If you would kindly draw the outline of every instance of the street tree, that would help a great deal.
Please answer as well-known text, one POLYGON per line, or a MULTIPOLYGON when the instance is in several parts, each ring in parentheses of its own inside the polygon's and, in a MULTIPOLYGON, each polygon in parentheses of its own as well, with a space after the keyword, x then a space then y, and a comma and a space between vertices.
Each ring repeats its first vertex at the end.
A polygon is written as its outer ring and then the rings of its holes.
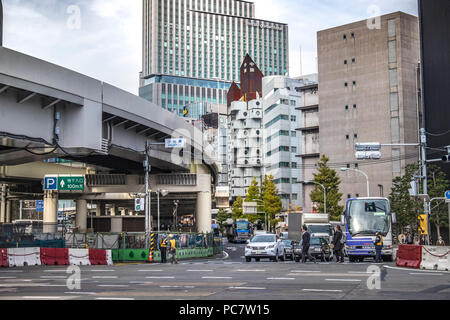
POLYGON ((277 214, 281 213, 282 209, 282 204, 278 189, 276 187, 273 176, 271 175, 267 176, 267 174, 264 178, 262 185, 262 188, 265 192, 262 194, 264 206, 264 211, 266 215, 267 213, 267 218, 270 223, 271 229, 273 229, 277 222, 281 221, 280 219, 276 219, 277 214))
POLYGON ((423 212, 423 202, 410 197, 409 189, 411 188, 410 182, 413 180, 413 176, 419 172, 419 168, 418 164, 408 164, 405 168, 405 173, 403 176, 399 176, 393 179, 393 182, 390 195, 391 210, 396 213, 397 219, 397 223, 393 226, 396 234, 402 233, 406 229, 410 229, 410 231, 417 230, 418 226, 417 219, 419 214, 423 212))
MULTIPOLYGON (((445 192, 449 190, 450 184, 447 178, 445 173, 439 167, 435 165, 431 165, 427 167, 428 189, 428 193, 431 199, 432 198, 444 197, 445 192)), ((437 234, 437 239, 441 236, 440 229, 442 227, 448 227, 449 220, 448 219, 448 207, 447 203, 443 200, 439 200, 431 203, 432 207, 431 206, 430 224, 434 224, 437 234)))
MULTIPOLYGON (((325 187, 326 193, 327 210, 330 215, 331 220, 339 220, 341 215, 343 211, 343 206, 340 206, 339 203, 342 198, 342 193, 339 192, 339 186, 341 181, 336 171, 328 166, 329 158, 323 155, 320 159, 317 165, 318 166, 317 173, 313 173, 314 178, 314 182, 321 184, 325 187)), ((311 201, 317 203, 319 212, 324 212, 324 194, 323 190, 321 186, 316 184, 315 188, 310 194, 311 201)))
POLYGON ((261 217, 263 209, 261 195, 257 180, 255 177, 252 181, 250 186, 249 186, 245 200, 245 202, 257 202, 257 204, 259 204, 257 208, 258 214, 255 215, 251 214, 245 214, 241 217, 247 219, 252 223, 254 223, 259 220, 263 219, 263 217, 261 217))
POLYGON ((235 220, 241 218, 243 214, 243 200, 241 196, 238 196, 232 206, 232 218, 235 220))
POLYGON ((226 220, 232 217, 232 214, 226 210, 222 208, 220 209, 219 210, 216 219, 216 220, 220 227, 221 231, 223 231, 223 225, 226 220))

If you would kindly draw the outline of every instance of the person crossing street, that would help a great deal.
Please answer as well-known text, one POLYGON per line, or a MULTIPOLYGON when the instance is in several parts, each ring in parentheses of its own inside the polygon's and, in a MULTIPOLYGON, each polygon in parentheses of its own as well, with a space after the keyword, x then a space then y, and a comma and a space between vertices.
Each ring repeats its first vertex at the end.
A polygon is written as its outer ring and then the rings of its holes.
POLYGON ((310 239, 311 237, 308 231, 307 230, 307 226, 305 225, 303 225, 302 232, 303 230, 302 241, 302 263, 305 263, 306 261, 306 257, 312 262, 316 263, 316 259, 313 257, 312 256, 309 251, 310 245, 310 239))
POLYGON ((332 243, 333 247, 334 254, 336 257, 336 262, 339 263, 343 263, 344 261, 343 248, 342 240, 343 234, 341 230, 341 228, 339 225, 335 227, 335 234, 334 234, 332 243))

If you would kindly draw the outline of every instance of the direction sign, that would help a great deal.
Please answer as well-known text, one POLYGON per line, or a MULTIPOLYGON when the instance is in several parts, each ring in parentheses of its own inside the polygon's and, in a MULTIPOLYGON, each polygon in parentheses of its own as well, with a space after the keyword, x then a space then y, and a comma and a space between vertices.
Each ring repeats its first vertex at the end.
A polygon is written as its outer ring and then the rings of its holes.
POLYGON ((450 203, 450 190, 448 192, 447 190, 445 194, 446 202, 449 203, 450 203))
POLYGON ((185 148, 185 139, 179 138, 177 139, 166 139, 165 142, 165 147, 168 148, 185 148))
POLYGON ((44 201, 42 200, 36 200, 35 206, 36 208, 36 212, 41 213, 43 213, 44 209, 44 201))
POLYGON ((369 159, 367 160, 380 159, 381 157, 381 152, 377 151, 358 151, 355 153, 355 157, 359 160, 364 160, 369 159))
POLYGON ((381 148, 381 144, 377 142, 373 143, 356 143, 355 146, 355 150, 358 151, 379 151, 381 148))
POLYGON ((85 180, 84 176, 59 176, 58 179, 58 190, 61 191, 84 191, 84 188, 85 180))
POLYGON ((45 176, 44 179, 44 190, 58 190, 58 177, 56 176, 45 176))

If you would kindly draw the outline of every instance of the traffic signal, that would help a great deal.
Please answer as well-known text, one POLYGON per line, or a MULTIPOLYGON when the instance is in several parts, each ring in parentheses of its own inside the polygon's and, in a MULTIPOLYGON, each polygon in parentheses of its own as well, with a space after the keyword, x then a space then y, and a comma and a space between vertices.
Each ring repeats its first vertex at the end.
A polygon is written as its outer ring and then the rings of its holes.
POLYGON ((420 214, 418 218, 419 222, 419 231, 421 235, 427 235, 428 233, 428 218, 426 214, 422 214, 421 216, 420 214))

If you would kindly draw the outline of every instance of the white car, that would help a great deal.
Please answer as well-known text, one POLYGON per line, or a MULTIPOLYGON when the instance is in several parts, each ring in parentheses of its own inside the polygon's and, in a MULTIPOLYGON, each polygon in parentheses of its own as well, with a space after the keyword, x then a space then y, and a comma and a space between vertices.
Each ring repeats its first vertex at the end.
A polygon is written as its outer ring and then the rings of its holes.
POLYGON ((277 239, 277 236, 274 234, 258 234, 248 241, 245 250, 245 256, 246 262, 250 262, 253 257, 257 262, 262 258, 268 258, 273 261, 277 262, 279 258, 281 261, 285 261, 286 257, 284 248, 284 244, 281 239, 277 239))

